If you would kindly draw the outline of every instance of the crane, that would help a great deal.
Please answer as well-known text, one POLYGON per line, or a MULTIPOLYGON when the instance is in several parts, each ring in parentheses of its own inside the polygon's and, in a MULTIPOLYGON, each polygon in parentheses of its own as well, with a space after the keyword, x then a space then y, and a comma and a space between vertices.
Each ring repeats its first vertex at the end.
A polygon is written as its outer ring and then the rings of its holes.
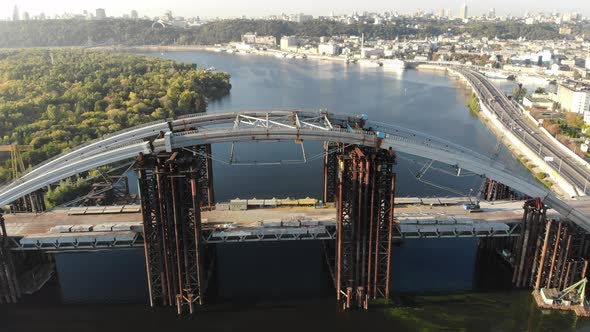
MULTIPOLYGON (((21 151, 28 151, 32 149, 32 146, 28 145, 6 144, 8 145, 0 145, 0 153, 5 152, 10 153, 10 157, 11 179, 14 180, 18 179, 21 174, 25 173, 26 169, 22 158, 21 151)), ((40 212, 44 209, 44 204, 42 196, 41 197, 36 193, 32 193, 18 200, 12 205, 12 209, 16 212, 23 212, 27 211, 40 212)))
POLYGON ((9 152, 10 156, 12 175, 11 179, 16 180, 19 176, 19 175, 25 172, 25 168, 21 153, 19 152, 30 150, 32 147, 29 145, 23 145, 12 144, 8 145, 0 145, 0 152, 9 152))
POLYGON ((584 306, 585 296, 585 292, 587 280, 588 279, 584 278, 583 279, 561 291, 558 295, 558 300, 564 300, 568 294, 575 290, 576 291, 575 295, 578 297, 574 299, 579 302, 580 305, 584 306))

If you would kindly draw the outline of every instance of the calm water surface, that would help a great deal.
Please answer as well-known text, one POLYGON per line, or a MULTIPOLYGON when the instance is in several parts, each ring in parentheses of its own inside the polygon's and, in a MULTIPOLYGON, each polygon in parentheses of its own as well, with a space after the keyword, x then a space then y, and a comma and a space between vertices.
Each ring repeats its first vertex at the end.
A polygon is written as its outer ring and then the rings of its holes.
MULTIPOLYGON (((146 306, 147 294, 142 250, 56 255, 57 278, 40 293, 23 299, 19 305, 0 308, 0 331, 136 331, 158 331, 200 329, 207 331, 247 330, 252 331, 378 331, 586 331, 589 323, 565 313, 543 313, 532 305, 529 291, 509 291, 509 270, 498 261, 484 262, 477 260, 477 239, 407 240, 394 250, 392 282, 396 307, 377 307, 367 311, 339 311, 333 298, 334 292, 319 243, 309 242, 258 243, 244 245, 228 244, 219 246, 216 279, 207 305, 193 317, 176 317, 175 310, 163 308, 150 309, 146 306)), ((231 73, 233 89, 230 96, 209 104, 209 112, 219 112, 253 109, 320 108, 343 113, 368 114, 370 119, 410 127, 455 142, 504 162, 515 174, 531 177, 499 143, 495 137, 465 106, 468 93, 457 80, 440 73, 409 70, 401 73, 328 62, 277 59, 273 57, 249 57, 201 52, 179 52, 148 55, 195 63, 204 68, 212 67, 231 73)), ((304 146, 308 163, 256 167, 254 163, 279 163, 286 160, 303 160, 301 148, 289 142, 235 144, 236 161, 242 165, 228 165, 230 144, 214 145, 214 177, 217 202, 237 197, 320 197, 322 192, 322 144, 308 141, 304 146)), ((403 155, 398 166, 397 196, 458 196, 478 192, 482 179, 465 172, 459 177, 452 176, 454 169, 440 164, 423 178, 429 183, 418 182, 414 177, 424 161, 403 155)), ((510 89, 510 83, 503 83, 504 89, 510 89)))

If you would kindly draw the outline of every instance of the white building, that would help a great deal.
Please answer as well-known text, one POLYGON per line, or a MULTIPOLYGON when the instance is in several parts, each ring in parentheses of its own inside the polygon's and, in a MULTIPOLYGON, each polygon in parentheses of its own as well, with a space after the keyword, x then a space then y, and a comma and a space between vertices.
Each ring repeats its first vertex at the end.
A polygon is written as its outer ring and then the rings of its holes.
POLYGON ((275 46, 276 44, 276 38, 273 36, 261 36, 256 34, 258 33, 247 33, 243 35, 242 34, 241 39, 243 43, 251 44, 255 44, 266 45, 275 46))
POLYGON ((587 57, 585 61, 585 67, 586 69, 590 69, 590 57, 587 57))
POLYGON ((463 20, 469 19, 468 18, 468 8, 466 4, 463 4, 460 8, 459 18, 463 20))
POLYGON ((585 113, 584 111, 584 123, 586 124, 590 124, 590 111, 586 111, 585 113))
POLYGON ((581 85, 571 84, 568 85, 560 84, 558 86, 558 101, 563 111, 576 113, 584 116, 586 112, 590 112, 590 87, 581 85))
POLYGON ((332 56, 340 54, 338 45, 333 43, 323 43, 318 45, 318 54, 328 55, 332 56))
POLYGON ((280 49, 284 51, 289 51, 299 46, 299 41, 296 37, 292 36, 283 36, 280 41, 280 49))
POLYGON ((95 19, 98 20, 102 20, 106 19, 106 13, 105 9, 101 8, 97 8, 95 12, 95 19))
POLYGON ((361 58, 366 58, 383 56, 384 54, 384 50, 381 48, 366 48, 366 47, 361 49, 361 58))

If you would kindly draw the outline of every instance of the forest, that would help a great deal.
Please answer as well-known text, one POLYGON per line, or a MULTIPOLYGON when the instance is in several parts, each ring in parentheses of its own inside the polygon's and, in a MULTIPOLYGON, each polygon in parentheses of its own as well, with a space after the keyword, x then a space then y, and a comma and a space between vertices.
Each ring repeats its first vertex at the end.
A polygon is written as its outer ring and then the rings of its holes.
MULTIPOLYGON (((361 23, 346 24, 325 20, 315 20, 303 23, 269 20, 234 19, 211 22, 200 26, 188 28, 152 28, 153 21, 116 19, 101 21, 70 20, 10 21, 0 22, 0 48, 33 47, 79 46, 122 45, 126 46, 149 45, 207 45, 239 41, 243 33, 256 32, 262 35, 272 35, 278 38, 284 35, 294 35, 311 38, 318 38, 322 36, 347 35, 359 35, 364 33, 367 38, 380 39, 391 39, 409 37, 421 38, 434 37, 447 32, 454 35, 469 33, 476 37, 482 37, 506 39, 515 39, 522 36, 528 39, 548 39, 563 38, 559 33, 559 26, 552 24, 543 24, 527 25, 521 22, 508 21, 504 22, 471 22, 467 24, 455 21, 441 21, 404 18, 392 23, 378 25, 361 23)), ((575 29, 577 33, 585 33, 590 37, 590 27, 586 25, 575 29)))
MULTIPOLYGON (((22 154, 26 165, 33 165, 74 146, 116 131, 147 122, 187 114, 206 111, 208 101, 228 95, 231 87, 229 74, 197 68, 194 64, 183 63, 129 54, 112 54, 104 52, 83 50, 46 49, 40 50, 0 51, 0 144, 12 144, 31 145, 32 149, 22 154)), ((9 177, 8 160, 0 168, 0 183, 9 177)))

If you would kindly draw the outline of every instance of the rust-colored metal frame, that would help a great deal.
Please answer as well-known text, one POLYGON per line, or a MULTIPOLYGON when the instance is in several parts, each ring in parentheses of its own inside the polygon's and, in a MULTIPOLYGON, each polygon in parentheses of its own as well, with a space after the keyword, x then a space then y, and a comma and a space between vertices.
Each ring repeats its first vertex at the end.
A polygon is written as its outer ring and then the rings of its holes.
POLYGON ((202 169, 207 167, 206 159, 198 158, 199 154, 185 151, 170 153, 164 153, 154 157, 139 156, 138 161, 138 176, 142 208, 145 238, 144 245, 150 302, 151 307, 157 304, 176 305, 178 313, 182 313, 186 305, 193 314, 195 303, 203 304, 207 278, 212 267, 214 255, 209 254, 203 240, 201 224, 201 208, 208 205, 212 196, 207 196, 207 201, 203 201, 203 188, 211 184, 206 178, 207 184, 203 186, 202 169))
POLYGON ((395 164, 395 155, 389 151, 371 148, 353 146, 346 148, 343 155, 338 156, 338 189, 336 198, 337 214, 337 232, 335 268, 336 298, 343 303, 343 307, 347 309, 354 305, 367 309, 369 299, 389 298, 395 190, 395 174, 392 169, 395 164))
POLYGON ((1 209, 0 212, 0 304, 5 303, 16 303, 21 296, 19 283, 16 274, 15 266, 14 266, 12 254, 9 247, 9 241, 1 209))

